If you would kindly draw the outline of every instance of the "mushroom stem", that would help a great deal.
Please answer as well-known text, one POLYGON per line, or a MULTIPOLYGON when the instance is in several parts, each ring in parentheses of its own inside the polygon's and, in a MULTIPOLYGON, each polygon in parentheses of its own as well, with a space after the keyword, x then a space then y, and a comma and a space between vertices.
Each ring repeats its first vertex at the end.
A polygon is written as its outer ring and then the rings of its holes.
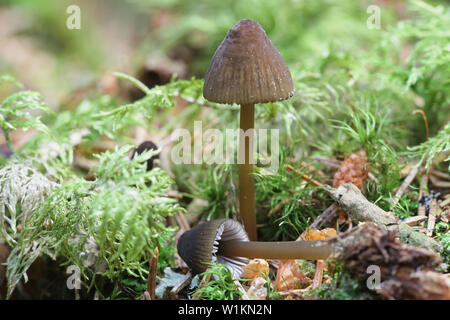
POLYGON ((236 257, 236 256, 250 258, 277 259, 298 259, 313 260, 326 259, 333 251, 333 244, 320 241, 299 241, 277 242, 238 241, 234 240, 230 241, 220 241, 219 244, 218 254, 223 256, 236 257))
POLYGON ((240 111, 240 128, 243 132, 243 136, 241 136, 239 144, 240 144, 238 157, 239 181, 239 198, 240 214, 242 218, 245 229, 248 234, 250 240, 257 240, 256 225, 255 203, 254 182, 252 175, 253 171, 254 143, 254 104, 242 104, 240 111))

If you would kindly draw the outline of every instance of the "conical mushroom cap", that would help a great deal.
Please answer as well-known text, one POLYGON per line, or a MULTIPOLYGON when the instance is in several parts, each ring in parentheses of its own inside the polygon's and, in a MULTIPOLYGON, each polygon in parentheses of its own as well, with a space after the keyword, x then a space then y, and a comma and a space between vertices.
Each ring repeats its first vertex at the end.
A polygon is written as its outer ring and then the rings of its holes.
POLYGON ((195 274, 205 272, 209 266, 206 263, 217 261, 227 266, 235 278, 239 278, 243 266, 248 263, 248 259, 241 257, 225 257, 215 254, 217 253, 220 241, 229 241, 233 240, 244 241, 250 241, 242 225, 235 221, 230 219, 219 219, 199 224, 190 230, 182 234, 178 241, 177 247, 178 253, 195 274))
POLYGON ((235 24, 230 30, 216 51, 206 74, 203 90, 203 94, 206 99, 214 102, 232 104, 249 104, 271 102, 287 99, 293 95, 294 90, 290 72, 284 61, 260 25, 255 21, 244 19, 235 24))

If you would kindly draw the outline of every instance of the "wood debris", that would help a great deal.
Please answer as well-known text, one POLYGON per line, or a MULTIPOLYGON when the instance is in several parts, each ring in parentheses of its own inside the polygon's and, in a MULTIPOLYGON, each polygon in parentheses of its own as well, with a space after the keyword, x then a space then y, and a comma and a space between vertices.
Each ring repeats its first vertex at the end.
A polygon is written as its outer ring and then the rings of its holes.
POLYGON ((365 280, 368 276, 367 270, 371 266, 378 266, 381 273, 380 278, 381 282, 377 292, 391 299, 449 299, 450 282, 446 276, 435 271, 442 260, 436 254, 427 250, 410 246, 398 240, 395 232, 385 230, 379 226, 371 223, 367 223, 352 231, 338 244, 340 251, 337 256, 343 261, 347 269, 365 280))
POLYGON ((389 299, 401 299, 424 300, 450 300, 450 278, 446 277, 440 273, 432 271, 418 271, 407 274, 399 272, 397 279, 387 280, 382 283, 378 292, 389 299))
POLYGON ((337 189, 331 188, 327 189, 331 197, 341 205, 344 210, 351 218, 355 223, 364 222, 373 222, 380 225, 390 226, 397 225, 397 217, 391 212, 386 212, 366 199, 358 188, 351 183, 344 183, 337 189))

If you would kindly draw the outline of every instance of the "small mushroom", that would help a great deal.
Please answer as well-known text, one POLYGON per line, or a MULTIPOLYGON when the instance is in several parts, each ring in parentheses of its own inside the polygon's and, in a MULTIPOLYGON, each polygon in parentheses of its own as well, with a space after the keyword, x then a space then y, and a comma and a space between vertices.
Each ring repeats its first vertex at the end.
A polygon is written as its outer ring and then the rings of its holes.
POLYGON ((207 263, 214 262, 218 262, 227 266, 237 279, 242 271, 242 267, 248 263, 248 259, 241 257, 225 256, 218 254, 219 246, 219 242, 224 241, 233 241, 244 242, 249 241, 247 234, 239 223, 230 219, 219 219, 199 224, 181 235, 178 241, 177 247, 178 253, 181 257, 191 269, 193 273, 203 273, 208 267, 207 263))
POLYGON ((248 263, 248 258, 276 259, 301 259, 314 260, 325 259, 332 253, 333 249, 332 244, 321 241, 298 241, 276 242, 267 242, 249 241, 247 234, 241 224, 231 219, 220 219, 202 223, 187 231, 179 238, 177 246, 178 253, 194 273, 203 273, 208 267, 208 263, 213 262, 218 262, 227 266, 230 270, 234 278, 238 278, 242 271, 242 267, 248 263))
POLYGON ((240 213, 246 230, 251 240, 257 240, 256 223, 253 172, 254 145, 253 138, 254 116, 254 103, 274 102, 287 99, 293 95, 294 91, 291 75, 288 68, 277 50, 273 45, 260 25, 256 22, 248 19, 244 19, 235 24, 230 30, 216 51, 206 74, 203 90, 204 97, 210 101, 229 104, 240 104, 240 127, 249 137, 250 142, 246 143, 244 134, 240 137, 238 158, 239 174, 239 197, 240 213))
MULTIPOLYGON (((152 150, 156 150, 159 148, 151 141, 145 141, 142 143, 135 149, 133 151, 131 158, 132 159, 136 156, 141 154, 146 151, 152 150)), ((154 160, 160 158, 158 157, 160 156, 156 155, 151 157, 147 160, 147 171, 149 171, 153 169, 154 160)))

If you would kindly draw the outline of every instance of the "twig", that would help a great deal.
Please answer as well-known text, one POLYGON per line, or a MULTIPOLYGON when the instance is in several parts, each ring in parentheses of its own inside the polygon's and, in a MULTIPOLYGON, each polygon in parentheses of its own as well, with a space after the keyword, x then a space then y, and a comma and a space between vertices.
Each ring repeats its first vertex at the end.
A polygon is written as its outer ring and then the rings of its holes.
POLYGON ((202 279, 198 287, 197 292, 193 295, 192 300, 199 300, 200 297, 202 293, 199 289, 200 289, 205 286, 210 280, 212 275, 211 273, 207 273, 202 279))
POLYGON ((151 300, 155 300, 156 279, 158 262, 159 254, 159 249, 156 247, 154 251, 154 255, 151 259, 149 265, 149 271, 147 289, 148 292, 151 300))
POLYGON ((368 174, 367 174, 369 179, 372 180, 378 184, 380 183, 379 179, 378 178, 377 179, 375 175, 370 172, 368 172, 368 174))
POLYGON ((380 225, 391 226, 397 225, 398 223, 396 216, 391 212, 387 212, 376 205, 367 200, 358 188, 351 183, 344 183, 337 189, 329 187, 325 188, 332 198, 336 201, 355 223, 364 222, 373 222, 380 225))
POLYGON ((340 168, 341 164, 341 161, 324 157, 313 157, 313 160, 317 161, 328 166, 336 168, 340 168))
POLYGON ((431 175, 433 175, 433 176, 441 178, 445 180, 450 180, 450 175, 446 173, 440 171, 434 170, 432 172, 431 170, 431 175))
POLYGON ((238 289, 241 293, 242 294, 241 299, 242 300, 251 300, 247 294, 245 290, 241 284, 238 279, 234 279, 233 281, 235 285, 236 285, 238 289))
POLYGON ((430 180, 433 185, 439 188, 450 188, 450 182, 448 181, 443 181, 439 179, 431 174, 429 177, 430 180))
POLYGON ((413 226, 418 224, 426 220, 426 217, 424 216, 414 216, 412 217, 411 217, 401 220, 401 222, 406 224, 410 226, 413 226))
POLYGON ((449 197, 445 200, 441 201, 439 205, 440 205, 441 208, 445 208, 444 207, 450 204, 450 197, 449 197))
POLYGON ((183 195, 178 192, 179 191, 173 190, 169 190, 167 193, 167 195, 170 199, 171 198, 179 200, 183 199, 183 195))
MULTIPOLYGON (((397 217, 391 212, 387 212, 366 199, 359 189, 351 183, 345 183, 336 189, 325 184, 321 184, 321 188, 325 190, 340 206, 349 216, 354 223, 365 222, 372 222, 389 230, 395 230, 399 231, 399 236, 409 243, 414 246, 425 248, 436 252, 440 250, 440 245, 433 239, 412 229, 412 227, 398 221, 397 217)), ((295 170, 295 169, 287 167, 291 170, 295 170)), ((305 177, 309 180, 311 178, 305 177)))
POLYGON ((182 211, 178 211, 176 216, 175 218, 179 227, 186 231, 191 229, 184 214, 182 211))
POLYGON ((303 174, 294 168, 290 165, 286 165, 286 168, 290 170, 299 175, 300 175, 301 179, 302 179, 309 182, 313 185, 316 186, 323 187, 324 185, 319 182, 318 182, 310 177, 306 176, 308 175, 303 174))
POLYGON ((285 204, 293 200, 292 198, 285 198, 273 208, 271 209, 267 215, 269 217, 270 217, 275 214, 279 212, 285 204))
POLYGON ((175 285, 169 293, 172 300, 178 299, 177 298, 178 293, 186 287, 190 282, 192 278, 192 276, 191 272, 188 272, 181 280, 180 282, 175 285))
POLYGON ((323 213, 318 216, 310 226, 310 229, 318 229, 334 216, 334 215, 337 211, 339 207, 335 202, 329 206, 323 213))
POLYGON ((295 296, 302 297, 304 293, 312 289, 311 286, 306 287, 308 288, 300 289, 292 289, 283 291, 279 291, 278 293, 283 296, 289 296, 293 295, 295 296))
POLYGON ((433 233, 436 220, 436 216, 440 213, 439 211, 439 207, 436 198, 433 198, 430 205, 428 221, 426 235, 430 237, 431 237, 433 233))
POLYGON ((141 299, 142 300, 152 300, 148 291, 145 291, 141 299))
POLYGON ((325 261, 323 260, 317 260, 315 274, 312 285, 311 289, 313 289, 321 285, 323 276, 323 270, 325 265, 325 261))
POLYGON ((409 186, 415 178, 418 172, 418 168, 414 167, 405 179, 401 186, 400 186, 391 202, 391 208, 395 207, 402 196, 405 193, 409 186))

